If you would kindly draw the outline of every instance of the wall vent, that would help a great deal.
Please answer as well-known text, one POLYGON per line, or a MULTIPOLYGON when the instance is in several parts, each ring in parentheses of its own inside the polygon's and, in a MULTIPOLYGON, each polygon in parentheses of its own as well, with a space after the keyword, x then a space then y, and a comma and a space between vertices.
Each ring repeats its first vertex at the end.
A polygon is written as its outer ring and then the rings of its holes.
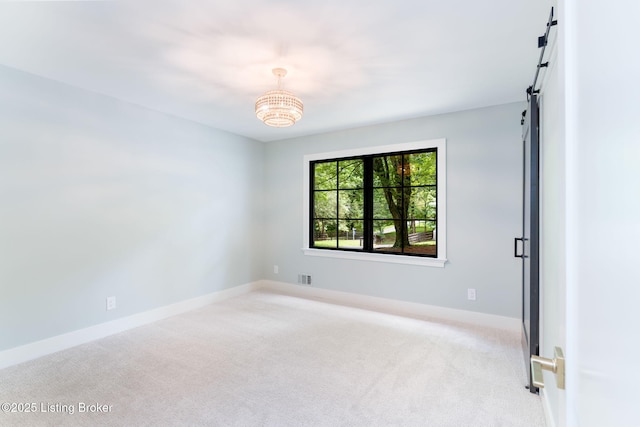
POLYGON ((305 274, 299 274, 298 277, 298 283, 300 284, 307 285, 311 285, 312 283, 311 275, 305 274))

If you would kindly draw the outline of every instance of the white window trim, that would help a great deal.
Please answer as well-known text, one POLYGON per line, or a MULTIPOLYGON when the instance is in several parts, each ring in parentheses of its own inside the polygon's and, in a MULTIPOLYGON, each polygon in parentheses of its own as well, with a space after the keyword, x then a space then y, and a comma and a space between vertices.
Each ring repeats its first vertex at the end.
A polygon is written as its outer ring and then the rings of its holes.
POLYGON ((404 264, 438 267, 444 267, 447 260, 446 255, 446 168, 446 138, 390 145, 345 150, 304 155, 303 160, 303 243, 302 249, 305 255, 311 256, 404 264), (309 248, 309 202, 310 198, 309 185, 310 162, 320 160, 384 153, 424 149, 437 148, 437 192, 438 196, 437 213, 438 252, 436 258, 346 251, 309 248))

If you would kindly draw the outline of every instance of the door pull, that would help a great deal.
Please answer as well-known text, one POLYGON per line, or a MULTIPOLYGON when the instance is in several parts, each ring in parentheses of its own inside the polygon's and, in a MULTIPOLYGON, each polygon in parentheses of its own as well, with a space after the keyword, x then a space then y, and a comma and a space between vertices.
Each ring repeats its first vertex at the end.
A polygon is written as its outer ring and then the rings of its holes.
POLYGON ((524 258, 528 258, 528 257, 525 253, 525 242, 529 240, 529 239, 528 239, 524 237, 520 238, 514 238, 514 257, 524 258), (518 241, 522 242, 522 253, 518 255, 518 241))
POLYGON ((534 355, 531 356, 530 362, 532 375, 533 385, 540 388, 544 388, 544 380, 542 370, 547 370, 553 372, 556 376, 556 384, 558 389, 565 389, 565 360, 562 349, 559 347, 555 347, 554 352, 554 358, 550 359, 534 355))
POLYGON ((514 257, 518 257, 523 258, 524 256, 524 243, 525 239, 523 238, 514 238, 514 257), (523 250, 522 254, 518 255, 518 241, 521 241, 523 244, 523 250))

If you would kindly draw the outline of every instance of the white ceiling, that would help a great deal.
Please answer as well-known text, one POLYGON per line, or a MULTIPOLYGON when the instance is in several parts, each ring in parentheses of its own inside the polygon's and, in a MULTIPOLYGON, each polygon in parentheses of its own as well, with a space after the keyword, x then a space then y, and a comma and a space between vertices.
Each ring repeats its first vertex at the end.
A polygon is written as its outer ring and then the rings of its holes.
POLYGON ((269 141, 364 125, 525 100, 525 89, 532 81, 538 57, 537 37, 543 34, 550 8, 541 0, 217 0, 136 0, 128 1, 0 1, 0 64, 263 141, 269 141), (282 85, 304 100, 305 117, 293 127, 282 129, 269 128, 254 117, 254 101, 262 92, 277 87, 271 68, 284 67, 290 70, 282 85))

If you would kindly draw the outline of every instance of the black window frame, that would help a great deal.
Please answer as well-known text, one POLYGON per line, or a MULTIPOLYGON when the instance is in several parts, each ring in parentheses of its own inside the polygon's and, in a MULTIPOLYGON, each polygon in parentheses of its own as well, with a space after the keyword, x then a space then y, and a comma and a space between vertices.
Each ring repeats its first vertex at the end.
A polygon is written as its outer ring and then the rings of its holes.
MULTIPOLYGON (((414 257, 438 259, 439 235, 438 228, 439 220, 438 216, 439 212, 438 206, 441 202, 438 187, 440 176, 437 145, 432 147, 395 151, 388 151, 338 157, 317 159, 309 161, 308 235, 309 249, 320 250, 363 253, 414 257), (386 250, 374 247, 374 201, 373 190, 380 187, 374 187, 374 180, 373 163, 375 158, 386 156, 402 156, 402 168, 405 168, 405 156, 423 153, 435 153, 435 181, 430 184, 404 186, 404 174, 402 180, 402 185, 395 188, 431 188, 435 193, 436 204, 433 218, 425 218, 421 220, 433 222, 434 226, 435 253, 405 252, 404 245, 400 250, 386 250), (339 202, 340 189, 339 175, 340 177, 339 163, 352 160, 363 160, 363 207, 364 211, 363 218, 363 243, 362 248, 340 247, 340 233, 336 231, 336 247, 315 246, 315 221, 319 219, 324 220, 334 220, 337 225, 340 221, 339 202), (315 188, 315 168, 317 164, 336 162, 336 190, 319 190, 315 188), (315 217, 315 196, 317 191, 336 191, 336 218, 322 217, 315 217)), ((406 222, 412 219, 406 216, 402 221, 406 222)), ((404 199, 405 191, 401 190, 404 199)))

